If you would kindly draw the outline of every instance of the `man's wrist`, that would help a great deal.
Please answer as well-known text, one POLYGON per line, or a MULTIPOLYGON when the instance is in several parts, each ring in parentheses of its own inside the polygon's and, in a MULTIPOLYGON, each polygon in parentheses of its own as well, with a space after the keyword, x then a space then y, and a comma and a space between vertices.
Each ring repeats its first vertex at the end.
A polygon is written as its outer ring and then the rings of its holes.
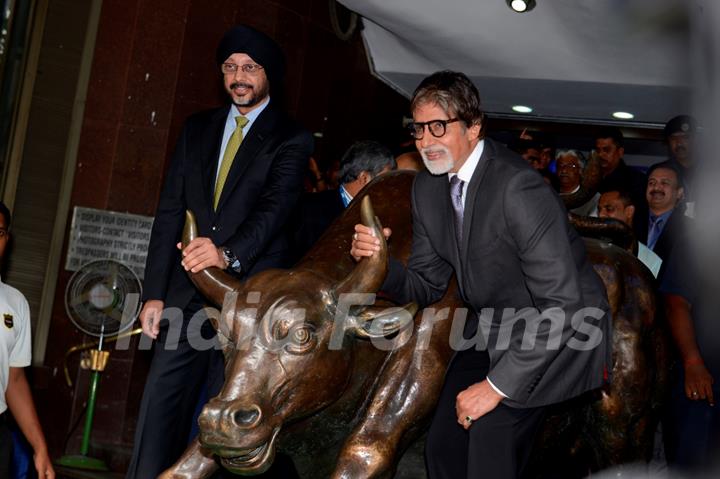
POLYGON ((223 263, 223 268, 221 269, 227 269, 229 266, 229 262, 225 252, 225 248, 221 246, 217 248, 220 258, 221 258, 223 263))
POLYGON ((43 441, 42 443, 37 446, 31 445, 33 448, 33 452, 38 455, 49 455, 46 443, 43 441))
POLYGON ((486 377, 486 379, 492 390, 498 394, 501 398, 501 400, 507 398, 509 397, 504 393, 497 387, 496 387, 490 379, 491 378, 486 377))
POLYGON ((220 248, 225 265, 225 269, 230 269, 238 273, 242 272, 242 267, 240 262, 236 256, 228 247, 222 246, 220 248))
POLYGON ((683 363, 685 367, 699 365, 704 365, 704 363, 703 359, 699 356, 693 356, 695 357, 691 357, 684 359, 683 363))

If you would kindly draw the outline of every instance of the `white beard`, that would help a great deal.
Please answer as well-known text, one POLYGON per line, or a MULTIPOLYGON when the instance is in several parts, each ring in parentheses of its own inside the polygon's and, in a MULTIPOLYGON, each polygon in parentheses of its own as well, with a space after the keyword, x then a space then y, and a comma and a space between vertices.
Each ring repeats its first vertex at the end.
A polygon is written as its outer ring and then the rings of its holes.
POLYGON ((442 175, 447 173, 453 169, 455 162, 450 150, 443 146, 435 146, 421 149, 420 152, 422 158, 425 166, 430 173, 434 175, 442 175), (429 160, 427 155, 434 152, 441 152, 445 157, 437 160, 429 160))

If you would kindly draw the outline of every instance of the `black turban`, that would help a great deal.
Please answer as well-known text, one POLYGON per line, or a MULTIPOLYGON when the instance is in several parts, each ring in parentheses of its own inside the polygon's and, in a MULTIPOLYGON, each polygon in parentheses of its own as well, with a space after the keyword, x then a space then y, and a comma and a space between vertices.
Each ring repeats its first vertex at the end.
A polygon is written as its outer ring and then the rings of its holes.
POLYGON ((269 81, 275 83, 281 81, 284 74, 285 65, 283 52, 275 41, 265 34, 246 25, 239 25, 228 31, 223 37, 218 46, 216 53, 216 60, 218 65, 223 63, 228 57, 235 53, 245 53, 264 68, 269 81))

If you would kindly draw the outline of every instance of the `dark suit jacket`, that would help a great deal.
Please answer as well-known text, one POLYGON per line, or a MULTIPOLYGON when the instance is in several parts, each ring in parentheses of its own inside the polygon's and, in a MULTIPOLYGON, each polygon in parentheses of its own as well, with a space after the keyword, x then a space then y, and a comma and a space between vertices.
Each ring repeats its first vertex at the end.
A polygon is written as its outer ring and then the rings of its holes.
POLYGON ((452 273, 456 274, 463 299, 480 317, 480 326, 491 329, 487 346, 491 363, 488 377, 508 398, 503 403, 516 407, 533 407, 556 403, 602 385, 611 364, 611 321, 604 286, 586 258, 583 240, 569 224, 562 203, 542 178, 517 155, 491 140, 486 139, 483 153, 466 191, 462 249, 457 251, 447 175, 433 176, 426 172, 418 173, 413 188, 413 246, 406 270, 394 260, 382 289, 401 302, 414 301, 423 306, 439 300, 445 291, 452 273), (523 329, 500 329, 501 323, 506 327, 521 316, 525 318, 527 332, 539 326, 539 331, 547 331, 550 321, 542 321, 541 311, 549 318, 563 319, 562 311, 566 312, 565 322, 559 323, 560 340, 559 347, 548 346, 547 335, 537 335, 534 347, 523 349, 523 329), (587 320, 584 327, 571 326, 570 317, 584 307, 599 308, 604 313, 599 320, 587 320), (579 330, 585 327, 602 335, 600 344, 586 351, 578 350, 588 337, 579 330), (509 346, 503 346, 498 334, 509 339, 509 346))
POLYGON ((292 263, 300 260, 310 249, 335 219, 341 215, 345 208, 339 190, 324 190, 326 191, 307 193, 303 194, 299 205, 291 220, 292 240, 292 263))
POLYGON ((287 260, 288 240, 285 228, 287 220, 302 191, 304 175, 313 146, 311 135, 275 109, 271 102, 255 121, 243 141, 230 169, 216 212, 213 208, 214 185, 223 132, 229 106, 195 114, 188 119, 178 140, 162 190, 152 230, 145 273, 144 299, 164 299, 165 305, 184 308, 197 292, 180 263, 180 254, 176 247, 181 235, 187 208, 196 214, 200 236, 211 238, 215 245, 228 247, 239 259, 244 277, 271 267, 285 266, 287 260))

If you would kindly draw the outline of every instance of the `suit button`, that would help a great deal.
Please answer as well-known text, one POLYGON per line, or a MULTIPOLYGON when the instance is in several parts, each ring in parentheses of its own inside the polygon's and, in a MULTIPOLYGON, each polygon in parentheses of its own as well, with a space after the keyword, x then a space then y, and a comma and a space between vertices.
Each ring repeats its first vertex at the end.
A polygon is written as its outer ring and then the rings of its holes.
POLYGON ((220 231, 221 227, 216 225, 213 225, 211 228, 212 231, 215 232, 220 231))

